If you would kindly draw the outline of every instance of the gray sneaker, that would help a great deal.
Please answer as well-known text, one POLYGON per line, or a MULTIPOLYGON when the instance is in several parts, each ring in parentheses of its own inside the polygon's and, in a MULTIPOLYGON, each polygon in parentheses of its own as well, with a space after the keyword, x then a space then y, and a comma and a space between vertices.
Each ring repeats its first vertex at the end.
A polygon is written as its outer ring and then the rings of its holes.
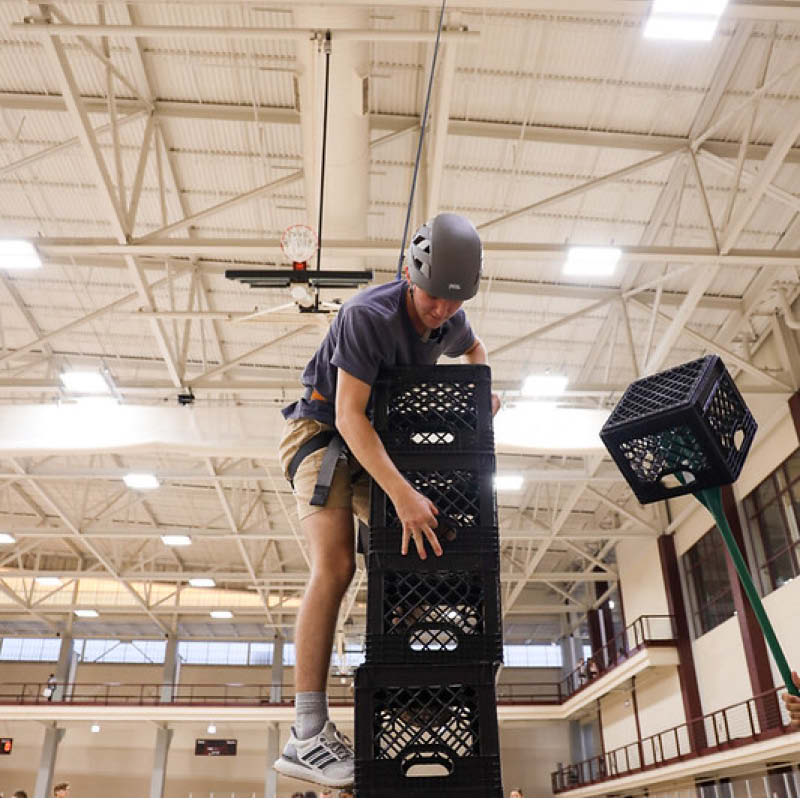
POLYGON ((304 740, 297 739, 294 727, 291 728, 291 735, 280 758, 274 764, 274 769, 283 775, 335 788, 349 787, 353 784, 354 772, 354 753, 350 740, 338 731, 334 723, 328 720, 322 730, 316 735, 304 740))

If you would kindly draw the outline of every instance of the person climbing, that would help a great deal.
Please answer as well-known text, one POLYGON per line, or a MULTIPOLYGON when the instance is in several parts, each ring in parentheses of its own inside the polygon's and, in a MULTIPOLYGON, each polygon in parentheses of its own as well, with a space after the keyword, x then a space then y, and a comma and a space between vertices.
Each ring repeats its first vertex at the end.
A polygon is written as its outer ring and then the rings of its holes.
MULTIPOLYGON (((416 230, 407 252, 405 277, 386 284, 367 288, 345 303, 301 376, 305 395, 284 409, 285 427, 279 447, 280 462, 293 488, 300 523, 309 548, 311 576, 298 612, 295 637, 296 721, 287 744, 273 767, 281 774, 339 788, 352 785, 354 768, 352 745, 328 718, 326 685, 335 628, 341 601, 355 570, 353 514, 368 523, 369 475, 380 485, 394 505, 402 528, 400 547, 404 556, 412 544, 422 559, 427 558, 426 545, 437 557, 443 553, 436 533, 438 508, 405 480, 389 458, 367 415, 371 389, 382 367, 434 365, 440 356, 461 357, 469 364, 487 364, 487 349, 474 333, 461 306, 477 294, 482 270, 482 243, 471 221, 454 213, 442 213, 416 230)), ((499 397, 492 395, 493 414, 499 409, 499 397)))

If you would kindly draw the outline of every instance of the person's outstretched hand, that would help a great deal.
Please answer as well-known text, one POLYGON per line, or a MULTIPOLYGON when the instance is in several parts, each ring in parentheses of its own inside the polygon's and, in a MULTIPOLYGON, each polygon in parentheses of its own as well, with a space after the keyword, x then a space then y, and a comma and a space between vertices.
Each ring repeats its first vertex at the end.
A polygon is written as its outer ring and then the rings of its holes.
MULTIPOLYGON (((787 692, 782 698, 790 717, 790 727, 794 730, 800 730, 800 698, 787 692)), ((793 671, 792 678, 795 686, 800 688, 800 677, 796 671, 793 671)))
POLYGON ((436 534, 434 530, 438 524, 436 516, 439 512, 435 505, 427 498, 409 485, 395 501, 395 508, 399 519, 402 525, 402 534, 401 555, 407 555, 410 541, 413 541, 420 558, 424 560, 427 557, 424 542, 426 538, 436 556, 441 556, 443 551, 436 534))

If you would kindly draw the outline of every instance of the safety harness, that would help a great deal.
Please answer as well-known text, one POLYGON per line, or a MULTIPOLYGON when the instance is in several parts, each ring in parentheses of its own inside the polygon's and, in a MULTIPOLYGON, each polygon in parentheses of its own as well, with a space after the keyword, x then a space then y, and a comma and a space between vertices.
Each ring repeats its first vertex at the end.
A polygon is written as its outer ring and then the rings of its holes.
POLYGON ((318 474, 310 504, 314 506, 324 506, 328 497, 337 462, 342 455, 346 453, 346 446, 344 440, 338 432, 331 430, 324 430, 314 435, 300 446, 290 462, 287 470, 290 483, 294 489, 294 478, 301 462, 312 453, 324 448, 326 450, 318 474))

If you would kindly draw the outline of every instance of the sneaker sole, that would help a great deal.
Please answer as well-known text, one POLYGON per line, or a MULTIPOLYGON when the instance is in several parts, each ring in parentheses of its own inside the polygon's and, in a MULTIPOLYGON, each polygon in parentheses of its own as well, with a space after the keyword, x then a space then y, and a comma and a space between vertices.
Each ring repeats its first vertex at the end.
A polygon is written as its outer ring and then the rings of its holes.
POLYGON ((282 775, 333 788, 347 788, 353 786, 354 778, 329 778, 312 769, 288 760, 280 758, 273 764, 273 768, 282 775))

